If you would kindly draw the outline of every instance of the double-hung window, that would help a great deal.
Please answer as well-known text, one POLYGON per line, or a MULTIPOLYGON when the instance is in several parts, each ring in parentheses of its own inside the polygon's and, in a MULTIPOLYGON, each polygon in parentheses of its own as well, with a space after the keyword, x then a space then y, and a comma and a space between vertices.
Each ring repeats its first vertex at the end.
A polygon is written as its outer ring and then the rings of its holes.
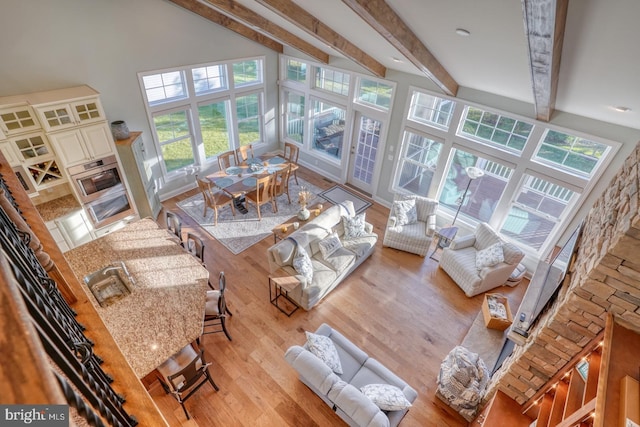
POLYGON ((545 255, 555 243, 584 198, 585 193, 602 173, 618 146, 612 141, 599 141, 548 127, 548 125, 475 105, 466 105, 463 101, 450 99, 431 94, 419 88, 411 88, 410 101, 407 105, 400 156, 392 186, 393 191, 408 192, 434 198, 439 201, 439 215, 449 222, 457 215, 457 221, 472 227, 479 222, 488 222, 504 236, 537 256, 545 255), (480 168, 485 174, 472 180, 466 173, 467 167, 480 168))
POLYGON ((167 180, 186 168, 200 167, 215 160, 219 153, 235 149, 242 145, 259 144, 264 141, 263 128, 264 58, 249 58, 240 60, 181 67, 174 69, 140 73, 139 78, 145 99, 146 107, 154 133, 154 138, 162 157, 162 170, 167 180))

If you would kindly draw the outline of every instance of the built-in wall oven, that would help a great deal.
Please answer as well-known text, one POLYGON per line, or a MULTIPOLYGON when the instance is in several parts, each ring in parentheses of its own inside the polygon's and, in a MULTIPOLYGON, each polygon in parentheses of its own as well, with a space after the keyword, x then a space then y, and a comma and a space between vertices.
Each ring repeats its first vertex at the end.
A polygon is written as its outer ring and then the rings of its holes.
POLYGON ((110 156, 81 165, 68 168, 68 172, 79 197, 96 228, 104 226, 133 214, 134 212, 128 193, 122 179, 121 173, 115 156, 110 156))

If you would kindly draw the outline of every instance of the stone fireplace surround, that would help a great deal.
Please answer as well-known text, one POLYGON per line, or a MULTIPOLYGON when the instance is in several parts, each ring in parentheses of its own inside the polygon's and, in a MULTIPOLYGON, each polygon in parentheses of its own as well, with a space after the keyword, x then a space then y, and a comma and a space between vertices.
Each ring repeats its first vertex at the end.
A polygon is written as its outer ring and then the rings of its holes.
POLYGON ((640 180, 640 145, 639 143, 611 182, 607 189, 595 203, 586 218, 576 258, 561 287, 558 297, 549 309, 539 317, 538 323, 531 330, 529 340, 522 346, 516 345, 511 355, 493 375, 485 396, 485 403, 500 389, 520 404, 524 404, 560 370, 604 329, 606 316, 610 312, 627 323, 630 328, 640 332, 640 195, 638 191, 640 180))

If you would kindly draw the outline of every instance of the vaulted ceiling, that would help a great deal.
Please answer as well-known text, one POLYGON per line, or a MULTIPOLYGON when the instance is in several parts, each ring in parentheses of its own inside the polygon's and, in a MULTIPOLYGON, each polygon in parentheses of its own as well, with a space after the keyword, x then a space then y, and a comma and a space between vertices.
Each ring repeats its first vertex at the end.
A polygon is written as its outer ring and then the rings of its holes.
POLYGON ((319 62, 328 63, 330 56, 349 58, 375 76, 384 77, 389 69, 426 76, 444 94, 455 96, 461 86, 529 103, 538 119, 547 122, 559 110, 640 130, 640 58, 635 28, 640 17, 640 3, 636 0, 616 0, 609 2, 594 0, 523 0, 519 1, 487 0, 481 2, 466 0, 169 0, 178 5, 278 52, 282 52, 285 45, 302 52, 319 62), (616 107, 629 108, 626 112, 617 111, 616 107))

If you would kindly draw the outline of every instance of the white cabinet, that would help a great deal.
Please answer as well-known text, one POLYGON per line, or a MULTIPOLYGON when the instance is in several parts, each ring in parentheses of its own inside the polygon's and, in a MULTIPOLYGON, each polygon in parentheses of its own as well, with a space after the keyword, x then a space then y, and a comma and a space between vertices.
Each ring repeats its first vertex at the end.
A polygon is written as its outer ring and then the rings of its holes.
POLYGON ((0 126, 4 134, 8 136, 31 131, 40 129, 41 127, 32 109, 29 105, 19 105, 17 106, 12 106, 0 107, 0 126))
POLYGON ((56 222, 54 221, 47 221, 45 224, 57 245, 62 252, 65 252, 71 249, 60 231, 56 222))
POLYGON ((35 107, 41 122, 44 129, 50 132, 87 124, 103 121, 105 120, 105 116, 98 98, 93 97, 88 99, 74 101, 47 105, 39 105, 35 107))
POLYGON ((3 154, 11 166, 15 166, 21 163, 17 155, 15 152, 12 145, 9 141, 2 141, 0 144, 0 150, 3 154))
POLYGON ((49 142, 46 136, 43 132, 39 131, 39 132, 30 133, 17 136, 10 139, 12 145, 19 157, 19 160, 29 162, 40 159, 53 156, 54 154, 50 147, 49 142))
POLYGON ((93 228, 84 210, 79 208, 78 210, 59 218, 55 219, 56 224, 65 241, 71 249, 94 240, 93 228))
POLYGON ((91 160, 114 154, 112 146, 113 142, 110 130, 107 125, 102 123, 92 125, 66 131, 58 132, 49 134, 49 137, 55 150, 65 167, 68 167, 84 163, 91 160))
POLYGON ((124 169, 126 173, 126 178, 138 213, 141 218, 150 217, 156 219, 162 207, 157 191, 152 171, 151 160, 147 159, 145 147, 141 132, 133 131, 129 139, 116 141, 116 146, 124 169))

